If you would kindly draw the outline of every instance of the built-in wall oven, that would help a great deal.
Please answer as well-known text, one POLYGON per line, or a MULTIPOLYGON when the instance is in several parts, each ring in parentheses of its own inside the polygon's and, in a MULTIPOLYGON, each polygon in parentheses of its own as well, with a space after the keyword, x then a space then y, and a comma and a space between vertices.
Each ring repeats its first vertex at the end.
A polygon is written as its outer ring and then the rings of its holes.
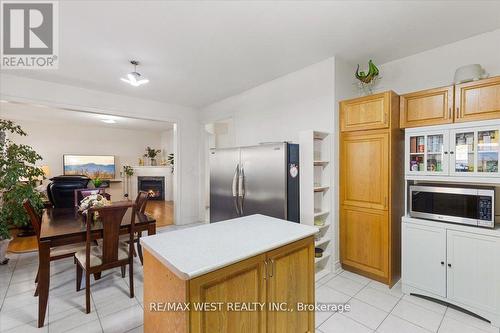
POLYGON ((411 185, 409 191, 409 213, 411 217, 421 218, 445 222, 464 224, 490 228, 494 228, 495 220, 495 189, 487 187, 453 187, 433 185, 422 185, 411 185))

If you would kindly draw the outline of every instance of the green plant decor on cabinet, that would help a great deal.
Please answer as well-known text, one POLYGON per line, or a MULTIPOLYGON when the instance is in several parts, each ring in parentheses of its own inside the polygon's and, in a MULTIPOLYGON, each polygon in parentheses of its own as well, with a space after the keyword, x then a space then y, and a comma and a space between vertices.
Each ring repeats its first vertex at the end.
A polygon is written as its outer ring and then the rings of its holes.
MULTIPOLYGON (((0 239, 10 239, 8 228, 11 226, 23 227, 29 224, 29 218, 22 205, 24 199, 29 199, 34 208, 40 213, 43 208, 43 203, 41 194, 35 190, 37 179, 44 176, 43 170, 35 166, 36 162, 43 159, 34 149, 27 145, 21 144, 17 144, 11 140, 4 138, 0 143, 0 239)), ((9 120, 0 119, 0 132, 23 136, 27 135, 20 126, 9 120)))
POLYGON ((379 70, 372 60, 369 60, 368 65, 368 72, 360 71, 360 65, 358 64, 355 74, 355 78, 359 81, 357 83, 359 89, 365 94, 372 94, 374 87, 379 79, 380 79, 379 74, 379 70))

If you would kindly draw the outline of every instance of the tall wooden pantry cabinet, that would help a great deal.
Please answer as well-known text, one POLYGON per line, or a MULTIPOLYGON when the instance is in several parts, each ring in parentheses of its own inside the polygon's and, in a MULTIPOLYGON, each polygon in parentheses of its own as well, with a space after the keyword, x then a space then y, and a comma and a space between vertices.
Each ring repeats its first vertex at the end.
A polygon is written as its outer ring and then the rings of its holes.
POLYGON ((404 195, 403 170, 404 134, 399 127, 399 96, 391 91, 340 102, 340 201, 340 253, 342 268, 366 276, 392 286, 400 277, 400 222, 403 215, 404 195))

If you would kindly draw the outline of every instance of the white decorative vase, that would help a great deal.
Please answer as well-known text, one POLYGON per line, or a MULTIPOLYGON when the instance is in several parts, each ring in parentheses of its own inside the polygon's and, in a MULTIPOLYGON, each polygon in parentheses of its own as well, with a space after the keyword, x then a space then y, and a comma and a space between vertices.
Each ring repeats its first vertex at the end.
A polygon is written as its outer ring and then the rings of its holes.
POLYGON ((6 256, 8 246, 11 240, 12 239, 3 239, 1 240, 0 241, 0 265, 2 265, 7 264, 7 263, 9 260, 6 256))

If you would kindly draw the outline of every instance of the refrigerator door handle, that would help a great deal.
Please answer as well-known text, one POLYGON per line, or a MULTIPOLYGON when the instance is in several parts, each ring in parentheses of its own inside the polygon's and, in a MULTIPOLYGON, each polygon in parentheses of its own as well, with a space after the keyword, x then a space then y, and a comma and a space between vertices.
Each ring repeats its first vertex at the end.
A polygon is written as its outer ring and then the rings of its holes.
POLYGON ((234 202, 235 208, 237 215, 240 215, 238 204, 238 189, 239 169, 239 164, 237 164, 233 177, 232 186, 232 194, 234 202))
POLYGON ((239 175, 238 180, 238 195, 240 199, 239 201, 240 205, 239 209, 240 211, 241 216, 243 216, 244 215, 243 206, 245 194, 245 179, 244 168, 241 166, 239 175))

